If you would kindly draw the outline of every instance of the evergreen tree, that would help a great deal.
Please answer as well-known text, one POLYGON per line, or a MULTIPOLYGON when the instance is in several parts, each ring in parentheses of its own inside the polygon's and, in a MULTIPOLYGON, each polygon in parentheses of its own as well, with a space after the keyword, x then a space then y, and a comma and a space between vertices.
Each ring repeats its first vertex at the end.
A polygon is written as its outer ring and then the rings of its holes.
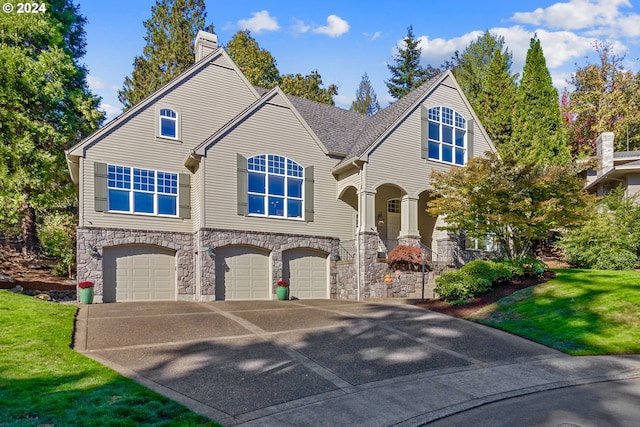
POLYGON ((551 164, 563 164, 570 160, 570 153, 565 141, 561 120, 560 108, 557 90, 553 87, 551 78, 540 42, 536 35, 531 40, 525 63, 521 82, 517 89, 513 125, 513 131, 511 141, 504 147, 503 154, 512 157, 520 163, 551 164))
POLYGON ((640 150, 640 102, 638 96, 640 92, 640 75, 624 70, 623 65, 624 58, 613 54, 610 43, 596 42, 594 47, 599 57, 599 62, 578 68, 569 82, 576 88, 571 94, 563 93, 563 111, 565 115, 565 123, 572 154, 577 157, 595 154, 595 141, 600 133, 610 131, 616 133, 616 150, 640 150))
POLYGON ((136 104, 164 85, 191 66, 195 60, 195 54, 193 42, 199 30, 204 30, 213 34, 213 24, 205 26, 206 14, 204 0, 156 0, 156 4, 152 8, 152 17, 143 23, 146 29, 145 44, 142 56, 136 56, 134 60, 134 68, 131 77, 127 76, 122 89, 118 93, 118 97, 126 110, 136 104))
POLYGON ((75 202, 74 190, 69 178, 63 150, 98 128, 105 115, 97 109, 100 100, 89 91, 86 81, 87 70, 78 63, 85 51, 84 18, 71 0, 48 1, 46 12, 35 14, 0 14, 0 61, 3 65, 3 71, 0 75, 0 204, 0 224, 5 231, 19 225, 25 254, 34 252, 38 245, 37 226, 41 218, 55 212, 70 213, 75 202))
POLYGON ((352 102, 350 109, 352 111, 356 111, 371 116, 381 109, 377 99, 377 97, 366 72, 362 78, 356 94, 356 100, 352 102))
POLYGON ((386 64, 392 75, 392 76, 386 83, 390 93, 394 98, 399 99, 431 78, 438 74, 441 71, 430 66, 426 69, 420 65, 421 48, 419 46, 419 41, 414 37, 412 26, 407 27, 407 34, 403 40, 403 47, 398 49, 398 53, 394 55, 393 59, 395 65, 386 64))
POLYGON ((516 82, 517 74, 511 74, 512 54, 505 46, 504 39, 487 31, 467 46, 462 53, 456 52, 450 60, 444 63, 443 68, 451 69, 454 74, 466 97, 498 149, 511 139, 512 116, 515 100, 516 82))
POLYGON ((509 70, 510 57, 507 53, 497 50, 494 54, 488 68, 483 86, 484 90, 478 94, 477 105, 474 109, 480 120, 499 152, 503 152, 503 147, 507 146, 512 136, 512 124, 516 93, 516 75, 512 75, 509 70))
POLYGON ((260 48, 256 40, 250 34, 249 30, 237 32, 232 38, 226 46, 226 50, 232 59, 251 83, 256 86, 270 89, 276 85, 280 79, 279 72, 276 65, 276 61, 269 51, 260 48))

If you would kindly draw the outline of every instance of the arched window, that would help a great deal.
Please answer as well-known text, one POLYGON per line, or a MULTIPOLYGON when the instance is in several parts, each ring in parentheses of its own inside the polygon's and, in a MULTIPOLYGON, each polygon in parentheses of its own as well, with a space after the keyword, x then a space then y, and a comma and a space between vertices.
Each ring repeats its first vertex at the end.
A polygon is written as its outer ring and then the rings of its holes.
POLYGON ((287 218, 298 218, 302 219, 304 206, 304 168, 293 160, 277 155, 266 154, 247 158, 247 164, 248 214, 287 218))
POLYGON ((428 109, 428 159, 459 165, 466 165, 467 157, 467 121, 457 112, 451 108, 438 106, 428 109))
POLYGON ((160 136, 168 138, 177 139, 178 135, 178 128, 177 113, 173 110, 164 108, 160 110, 160 136))

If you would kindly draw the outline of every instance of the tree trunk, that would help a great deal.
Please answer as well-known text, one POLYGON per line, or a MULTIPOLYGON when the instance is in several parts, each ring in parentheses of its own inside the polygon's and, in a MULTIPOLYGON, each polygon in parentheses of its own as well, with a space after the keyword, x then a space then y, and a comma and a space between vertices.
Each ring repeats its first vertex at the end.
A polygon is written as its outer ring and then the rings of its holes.
POLYGON ((21 213, 23 214, 20 224, 21 228, 22 246, 22 253, 24 257, 35 254, 38 248, 38 243, 36 225, 36 212, 34 208, 30 206, 25 202, 21 209, 21 213))

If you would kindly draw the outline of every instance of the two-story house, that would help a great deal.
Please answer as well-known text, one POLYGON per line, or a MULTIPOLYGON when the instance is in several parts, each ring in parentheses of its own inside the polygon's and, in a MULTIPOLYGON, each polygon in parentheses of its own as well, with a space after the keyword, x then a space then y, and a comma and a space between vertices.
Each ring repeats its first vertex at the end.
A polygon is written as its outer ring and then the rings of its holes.
POLYGON ((97 302, 156 300, 273 300, 277 280, 290 281, 290 295, 297 298, 326 298, 359 299, 388 296, 383 279, 387 265, 379 261, 379 254, 398 244, 423 245, 437 252, 445 247, 447 233, 437 230, 441 221, 424 211, 431 196, 430 172, 464 166, 469 159, 495 149, 450 71, 442 73, 372 117, 284 94, 278 87, 268 90, 253 87, 211 34, 200 32, 196 40, 196 62, 191 68, 66 152, 70 173, 79 193, 79 221, 77 235, 78 281, 94 281, 97 302))

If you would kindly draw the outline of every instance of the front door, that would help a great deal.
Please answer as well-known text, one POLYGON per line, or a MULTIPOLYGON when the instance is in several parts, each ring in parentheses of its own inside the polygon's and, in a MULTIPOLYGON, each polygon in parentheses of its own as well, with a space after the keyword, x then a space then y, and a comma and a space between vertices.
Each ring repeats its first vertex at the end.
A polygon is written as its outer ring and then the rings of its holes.
POLYGON ((400 199, 390 199, 387 203, 387 211, 386 234, 386 241, 387 249, 390 250, 397 246, 397 239, 400 233, 401 227, 401 203, 400 199))

